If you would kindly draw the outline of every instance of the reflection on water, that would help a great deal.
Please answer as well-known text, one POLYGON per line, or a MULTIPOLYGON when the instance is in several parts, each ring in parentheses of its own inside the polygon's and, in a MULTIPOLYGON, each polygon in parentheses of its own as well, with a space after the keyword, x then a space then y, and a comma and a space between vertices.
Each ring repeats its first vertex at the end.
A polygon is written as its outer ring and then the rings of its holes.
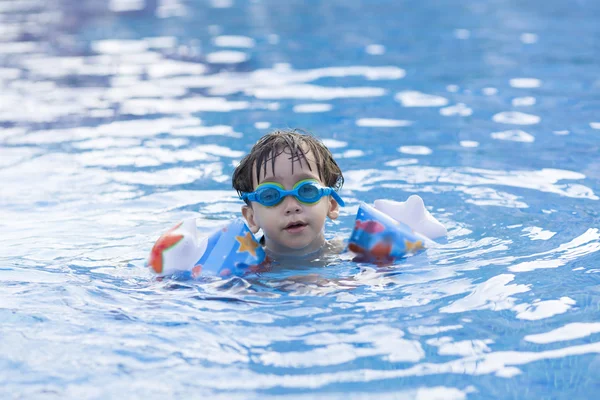
POLYGON ((131 392, 133 397, 286 398, 405 398, 409 399, 524 398, 592 398, 599 384, 591 372, 598 363, 598 266, 600 245, 597 90, 598 53, 592 51, 600 8, 586 1, 564 6, 549 0, 543 7, 504 1, 423 4, 418 2, 319 1, 308 7, 301 1, 62 0, 55 3, 4 0, 0 2, 0 283, 2 393, 18 397, 105 398, 131 392), (144 266, 146 254, 159 234, 179 220, 193 216, 204 235, 239 214, 240 203, 229 184, 232 169, 261 134, 278 127, 305 127, 322 137, 344 170, 346 207, 338 221, 327 223, 328 235, 348 237, 359 202, 421 194, 430 209, 449 229, 449 238, 424 253, 384 267, 352 262, 349 253, 317 265, 283 265, 258 275, 196 281, 154 280, 144 266))

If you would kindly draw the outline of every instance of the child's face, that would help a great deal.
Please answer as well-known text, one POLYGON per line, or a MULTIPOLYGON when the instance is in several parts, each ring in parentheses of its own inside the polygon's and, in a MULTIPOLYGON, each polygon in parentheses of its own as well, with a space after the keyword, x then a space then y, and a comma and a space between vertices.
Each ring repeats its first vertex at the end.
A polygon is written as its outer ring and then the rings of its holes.
MULTIPOLYGON (((261 228, 265 236, 265 246, 271 251, 278 254, 295 255, 304 255, 319 250, 325 243, 324 232, 324 226, 326 218, 336 219, 339 214, 339 204, 330 196, 324 196, 315 204, 302 204, 293 196, 286 196, 282 202, 272 207, 267 207, 253 201, 250 206, 242 206, 242 213, 251 231, 255 234, 261 228)), ((266 174, 263 166, 260 166, 260 178, 257 182, 253 173, 253 189, 264 182, 272 182, 280 184, 287 190, 291 190, 296 183, 305 179, 315 179, 325 187, 324 183, 320 180, 316 164, 312 153, 305 153, 307 159, 300 164, 298 157, 294 157, 293 174, 289 147, 276 157, 273 172, 271 160, 267 161, 266 174), (307 160, 310 164, 310 170, 307 165, 307 160)))

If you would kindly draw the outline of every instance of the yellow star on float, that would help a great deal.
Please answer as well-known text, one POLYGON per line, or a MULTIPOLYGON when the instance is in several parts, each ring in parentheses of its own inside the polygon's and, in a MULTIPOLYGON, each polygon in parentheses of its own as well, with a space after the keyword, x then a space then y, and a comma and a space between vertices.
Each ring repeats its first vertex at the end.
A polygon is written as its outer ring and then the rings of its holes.
POLYGON ((254 239, 250 232, 246 232, 245 236, 236 236, 236 240, 239 242, 240 246, 237 252, 239 253, 244 252, 248 252, 256 257, 256 249, 259 245, 254 239))
POLYGON ((412 252, 416 252, 424 248, 422 241, 419 240, 414 242, 409 241, 405 239, 404 242, 405 246, 405 250, 407 253, 412 252))

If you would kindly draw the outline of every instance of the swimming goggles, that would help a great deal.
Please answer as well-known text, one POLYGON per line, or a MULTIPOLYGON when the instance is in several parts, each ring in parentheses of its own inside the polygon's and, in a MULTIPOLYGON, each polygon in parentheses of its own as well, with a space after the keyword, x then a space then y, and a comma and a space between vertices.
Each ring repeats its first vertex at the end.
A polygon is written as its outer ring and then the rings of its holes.
POLYGON ((286 191, 281 183, 267 182, 258 185, 255 191, 250 193, 245 193, 241 196, 241 200, 257 202, 266 207, 272 207, 281 203, 286 196, 293 196, 301 203, 311 205, 316 203, 324 196, 331 195, 337 202, 340 206, 345 206, 344 202, 334 189, 330 187, 323 187, 315 179, 306 179, 298 182, 293 186, 292 190, 286 191))

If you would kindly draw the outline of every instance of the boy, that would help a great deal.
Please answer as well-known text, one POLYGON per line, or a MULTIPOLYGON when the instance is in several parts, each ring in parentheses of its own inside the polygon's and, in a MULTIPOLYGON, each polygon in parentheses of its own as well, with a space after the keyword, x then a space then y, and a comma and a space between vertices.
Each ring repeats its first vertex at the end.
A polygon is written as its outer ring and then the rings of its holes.
POLYGON ((242 213, 247 225, 255 235, 261 228, 264 235, 261 242, 270 258, 280 261, 287 256, 309 258, 316 258, 325 253, 339 252, 343 244, 335 242, 329 243, 325 240, 324 229, 326 217, 335 220, 339 215, 339 206, 345 204, 336 192, 343 186, 344 179, 341 171, 328 148, 318 139, 313 136, 294 130, 277 130, 262 137, 253 147, 248 155, 244 157, 233 173, 232 184, 246 204, 242 208, 242 213))

